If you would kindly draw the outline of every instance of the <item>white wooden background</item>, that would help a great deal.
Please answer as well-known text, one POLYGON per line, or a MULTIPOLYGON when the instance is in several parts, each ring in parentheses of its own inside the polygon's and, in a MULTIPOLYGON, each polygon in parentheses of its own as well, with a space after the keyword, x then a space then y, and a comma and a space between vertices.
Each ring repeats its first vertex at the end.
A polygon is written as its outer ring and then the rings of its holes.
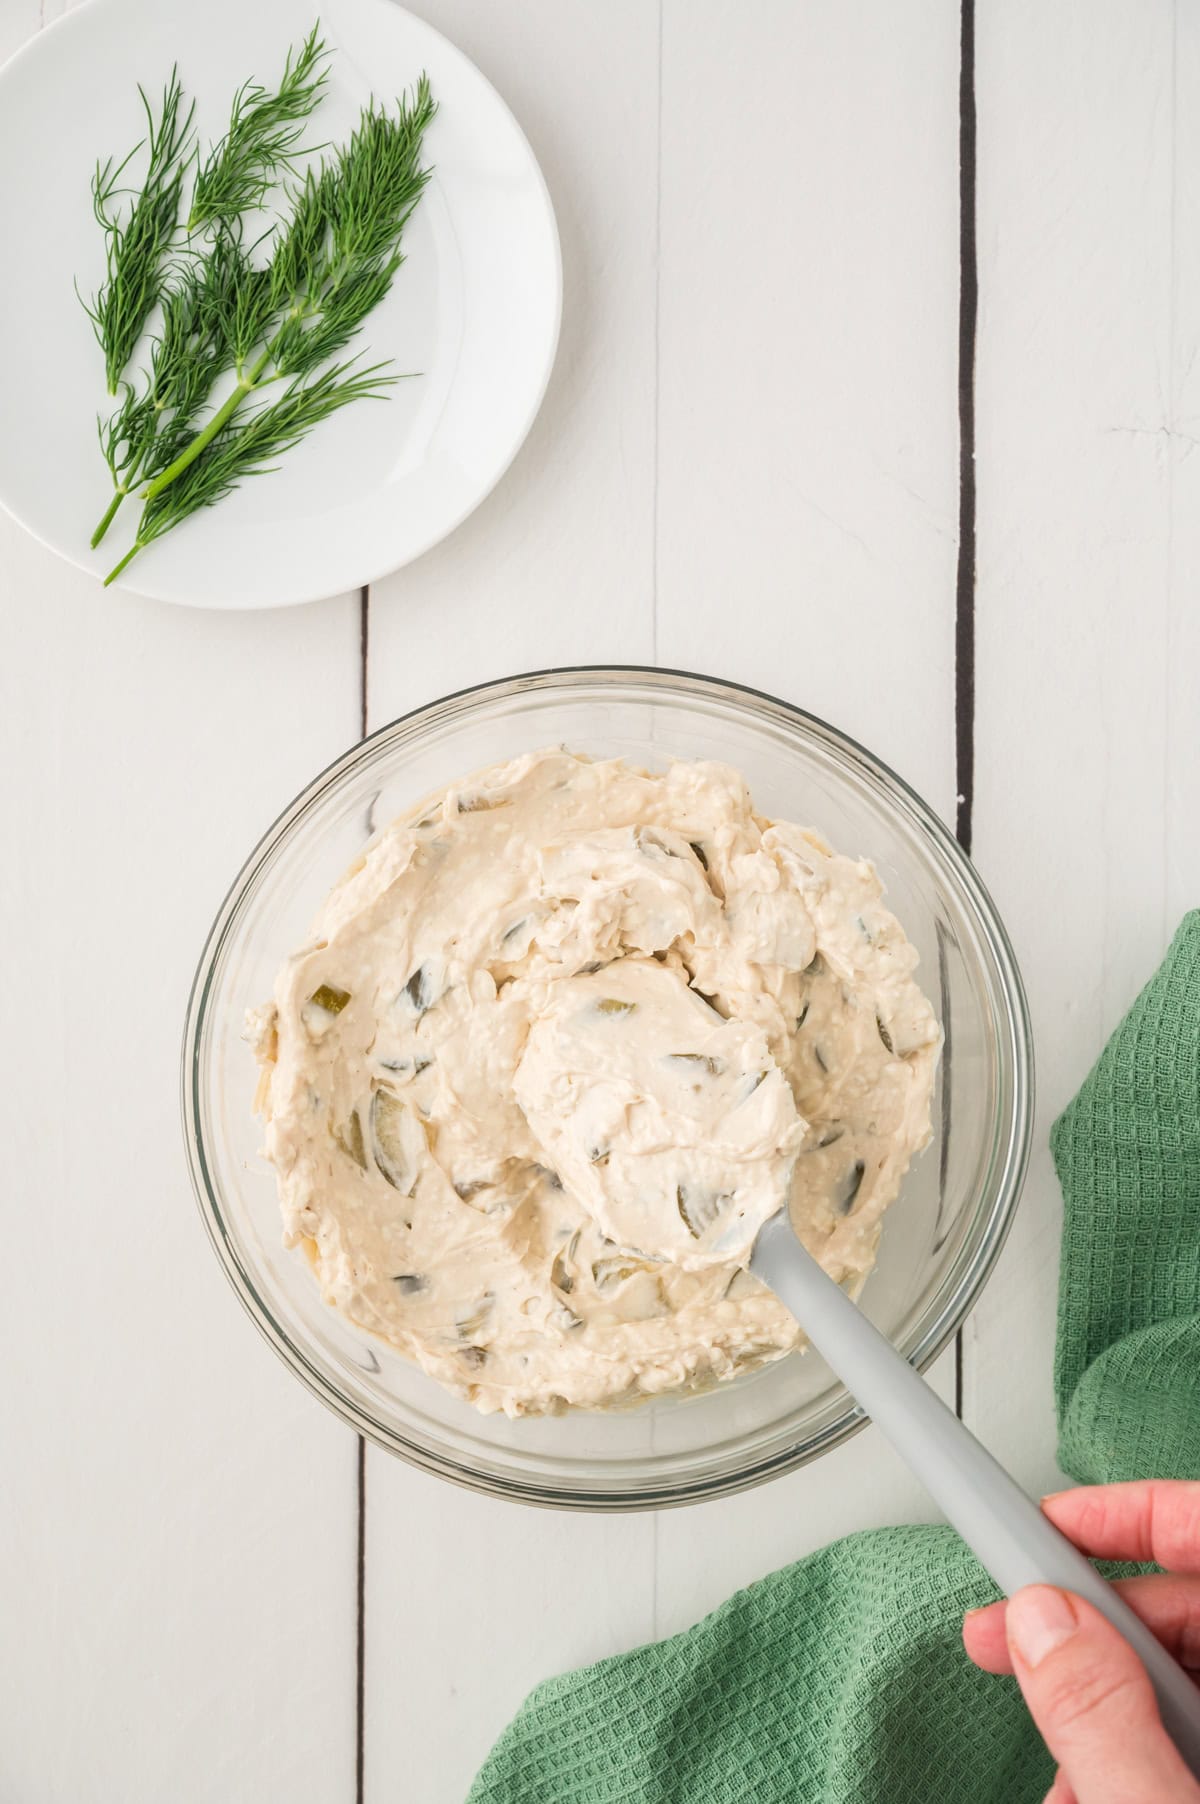
MULTIPOLYGON (((1164 0, 978 0, 974 88, 978 112, 977 587, 959 583, 960 11, 943 0, 414 0, 494 81, 526 128, 555 196, 567 275, 562 351, 541 418, 502 487, 447 544, 371 590, 293 612, 235 617, 182 611, 99 590, 0 519, 5 1277, 0 1323, 0 1797, 5 1803, 458 1804, 487 1745, 539 1677, 688 1624, 737 1586, 850 1528, 928 1517, 930 1507, 871 1430, 813 1467, 742 1498, 674 1513, 615 1519, 548 1515, 465 1495, 371 1450, 365 1456, 361 1603, 359 1445, 275 1361, 237 1306, 203 1240, 183 1167, 176 1096, 179 1026, 197 952, 227 879, 277 808, 360 731, 455 686, 533 666, 611 659, 685 664, 782 693, 864 738, 954 820, 957 756, 974 769, 974 854, 1008 921, 1030 988, 1040 1065, 1038 1151, 1003 1262, 963 1334, 957 1388, 969 1421, 1033 1488, 1054 1479, 1050 1375, 1059 1204, 1045 1134, 1200 887, 1196 723, 1200 693, 1200 366, 1200 11, 1164 0), (978 679, 971 699, 954 653, 973 600, 978 679)), ((7 55, 60 8, 59 0, 0 0, 0 49, 7 55)), ((955 1395, 954 1354, 937 1377, 955 1395)))

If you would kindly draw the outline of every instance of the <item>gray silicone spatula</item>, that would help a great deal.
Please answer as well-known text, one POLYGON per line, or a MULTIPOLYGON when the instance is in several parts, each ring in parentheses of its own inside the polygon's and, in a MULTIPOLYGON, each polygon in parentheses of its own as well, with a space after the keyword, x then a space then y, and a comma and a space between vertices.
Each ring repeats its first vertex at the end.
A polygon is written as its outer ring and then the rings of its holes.
POLYGON ((784 1211, 760 1232, 749 1267, 788 1307, 825 1360, 913 1472, 1006 1596, 1029 1584, 1048 1584, 1074 1592, 1095 1606, 1138 1653, 1152 1681, 1165 1727, 1191 1771, 1200 1778, 1200 1691, 1111 1586, 1047 1518, 797 1240, 784 1211))

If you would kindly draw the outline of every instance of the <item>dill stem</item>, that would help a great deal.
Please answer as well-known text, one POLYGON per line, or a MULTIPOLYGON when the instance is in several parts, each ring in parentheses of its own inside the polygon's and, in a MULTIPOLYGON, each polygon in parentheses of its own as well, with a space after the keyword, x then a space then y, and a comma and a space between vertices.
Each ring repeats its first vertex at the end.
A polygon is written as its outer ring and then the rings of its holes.
POLYGON ((135 541, 132 546, 108 574, 104 579, 102 586, 106 587, 112 584, 125 568, 143 547, 142 541, 135 541))
POLYGON ((127 488, 119 487, 114 490, 112 500, 92 535, 90 543, 94 549, 98 546, 106 534, 107 530, 128 492, 127 488))
POLYGON ((240 376, 238 383, 222 404, 174 461, 149 483, 140 493, 145 500, 153 499, 175 481, 205 449, 257 385, 271 358, 271 348, 267 347, 260 356, 248 374, 240 376))

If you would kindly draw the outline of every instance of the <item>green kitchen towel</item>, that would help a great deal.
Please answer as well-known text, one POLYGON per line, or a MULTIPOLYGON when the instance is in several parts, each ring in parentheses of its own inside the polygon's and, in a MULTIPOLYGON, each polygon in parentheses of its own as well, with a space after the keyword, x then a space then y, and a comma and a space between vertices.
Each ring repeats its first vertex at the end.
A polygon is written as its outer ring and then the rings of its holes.
MULTIPOLYGON (((960 1638, 962 1613, 996 1594, 955 1533, 942 1526, 885 1529, 852 1536, 754 1584, 684 1634, 538 1686, 491 1752, 473 1786, 467 1804, 918 1804, 1036 1804, 1051 1783, 1053 1767, 1011 1681, 984 1676, 965 1659, 960 1638)), ((1056 1368, 1060 1464, 1080 1481, 1200 1474, 1200 912, 1186 917, 1162 967, 1135 1004, 1051 1136, 1065 1200, 1056 1368)))

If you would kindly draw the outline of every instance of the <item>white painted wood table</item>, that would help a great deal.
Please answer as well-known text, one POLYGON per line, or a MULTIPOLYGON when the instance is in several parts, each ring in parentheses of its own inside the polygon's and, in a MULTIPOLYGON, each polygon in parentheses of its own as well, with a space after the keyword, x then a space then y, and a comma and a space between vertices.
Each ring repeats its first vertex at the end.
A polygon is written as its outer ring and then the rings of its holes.
MULTIPOLYGON (((8 1804, 458 1803, 491 1739, 538 1678, 690 1623, 739 1585, 849 1529, 929 1516, 929 1504, 872 1430, 806 1470, 746 1496, 685 1511, 609 1519, 539 1513, 461 1493, 359 1443, 284 1371, 242 1315, 203 1239, 184 1172, 176 1098, 180 1022, 196 955, 227 880, 278 807, 362 730, 456 686, 530 667, 608 660, 685 665, 779 692, 863 738, 961 828, 1007 920, 1030 987, 1040 1067, 1037 1148, 1021 1212, 999 1269, 936 1380, 1031 1488, 1054 1479, 1050 1378, 1059 1204, 1045 1134, 1200 888, 1196 722, 1200 688, 1200 363, 1200 12, 1165 0, 980 0, 974 27, 949 0, 414 0, 491 77, 519 116, 548 175, 562 234, 567 289, 561 352, 543 413, 507 480, 449 543, 365 593, 279 614, 205 615, 104 593, 0 519, 6 1296, 0 1318, 0 1797, 8 1804)), ((0 50, 11 52, 56 11, 55 0, 0 0, 0 50)))

